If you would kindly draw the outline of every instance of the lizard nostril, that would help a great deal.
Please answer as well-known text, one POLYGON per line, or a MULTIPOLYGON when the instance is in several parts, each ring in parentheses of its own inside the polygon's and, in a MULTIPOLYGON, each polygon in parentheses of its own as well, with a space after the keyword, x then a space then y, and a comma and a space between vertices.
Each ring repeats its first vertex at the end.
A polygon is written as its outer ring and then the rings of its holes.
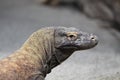
POLYGON ((96 40, 96 37, 95 36, 91 36, 91 40, 96 40))

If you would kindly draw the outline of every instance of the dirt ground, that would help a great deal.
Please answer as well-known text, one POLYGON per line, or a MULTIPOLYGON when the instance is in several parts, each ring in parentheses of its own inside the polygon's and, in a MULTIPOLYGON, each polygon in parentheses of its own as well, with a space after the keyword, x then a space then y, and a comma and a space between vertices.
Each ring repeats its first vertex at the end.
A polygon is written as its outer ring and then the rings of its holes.
POLYGON ((73 26, 85 31, 92 33, 95 33, 99 38, 99 44, 95 48, 88 50, 75 52, 72 56, 59 66, 58 66, 52 70, 52 73, 48 74, 46 78, 46 80, 120 80, 120 33, 115 31, 111 29, 102 27, 97 24, 97 21, 89 19, 83 14, 78 11, 71 8, 66 7, 51 7, 38 4, 31 0, 0 0, 0 58, 6 57, 8 55, 20 48, 20 47, 29 36, 33 32, 42 27, 51 26, 64 26, 69 27, 73 26))

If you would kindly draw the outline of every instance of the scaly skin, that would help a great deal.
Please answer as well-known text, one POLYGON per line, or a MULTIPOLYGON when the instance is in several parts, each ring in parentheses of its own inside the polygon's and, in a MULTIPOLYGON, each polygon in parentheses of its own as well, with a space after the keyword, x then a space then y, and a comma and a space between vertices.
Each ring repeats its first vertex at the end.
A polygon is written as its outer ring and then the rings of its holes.
POLYGON ((58 65, 68 58, 74 51, 79 50, 83 50, 91 48, 97 45, 98 41, 96 36, 91 34, 86 33, 78 30, 79 29, 74 28, 70 28, 60 27, 56 28, 52 27, 47 27, 49 28, 44 28, 37 31, 32 34, 19 50, 18 50, 11 55, 4 59, 0 61, 0 80, 44 80, 44 79, 46 75, 47 74, 51 72, 51 69, 58 65))

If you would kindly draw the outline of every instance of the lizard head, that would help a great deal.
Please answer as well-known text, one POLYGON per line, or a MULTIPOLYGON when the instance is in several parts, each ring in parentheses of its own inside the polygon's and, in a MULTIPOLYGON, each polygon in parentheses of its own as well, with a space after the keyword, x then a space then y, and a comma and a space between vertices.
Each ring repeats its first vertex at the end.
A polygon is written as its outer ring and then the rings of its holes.
POLYGON ((55 39, 54 44, 54 49, 55 47, 54 53, 49 61, 48 60, 49 71, 47 71, 48 73, 52 70, 51 69, 58 65, 64 61, 71 55, 72 55, 73 52, 79 50, 83 50, 92 48, 96 46, 98 42, 98 39, 96 35, 95 37, 95 35, 84 32, 81 31, 75 28, 71 27, 72 28, 61 27, 57 27, 56 29, 55 27, 54 36, 54 41, 55 39))
POLYGON ((53 52, 54 50, 53 54, 54 53, 51 57, 47 63, 47 65, 50 67, 47 69, 47 73, 50 73, 52 68, 53 68, 61 63, 65 60, 71 55, 72 55, 73 52, 79 50, 83 50, 92 48, 96 46, 98 42, 98 39, 95 35, 84 32, 81 31, 75 28, 71 27, 71 28, 62 27, 58 27, 54 29, 54 48, 53 52))
POLYGON ((61 28, 57 28, 55 31, 55 36, 58 36, 56 37, 55 38, 55 46, 57 49, 64 50, 76 50, 74 51, 79 50, 83 50, 92 48, 96 46, 98 42, 98 40, 97 36, 93 35, 95 34, 91 34, 84 32, 83 32, 77 29, 72 27, 71 28, 59 27, 61 28))

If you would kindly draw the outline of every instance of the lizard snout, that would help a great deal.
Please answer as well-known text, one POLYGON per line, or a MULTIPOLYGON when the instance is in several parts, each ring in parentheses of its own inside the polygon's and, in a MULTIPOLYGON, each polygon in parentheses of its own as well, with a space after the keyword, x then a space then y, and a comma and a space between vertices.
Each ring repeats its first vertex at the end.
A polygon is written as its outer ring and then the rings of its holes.
POLYGON ((91 34, 90 38, 93 43, 94 41, 94 44, 97 44, 98 42, 98 37, 92 34, 91 34))

